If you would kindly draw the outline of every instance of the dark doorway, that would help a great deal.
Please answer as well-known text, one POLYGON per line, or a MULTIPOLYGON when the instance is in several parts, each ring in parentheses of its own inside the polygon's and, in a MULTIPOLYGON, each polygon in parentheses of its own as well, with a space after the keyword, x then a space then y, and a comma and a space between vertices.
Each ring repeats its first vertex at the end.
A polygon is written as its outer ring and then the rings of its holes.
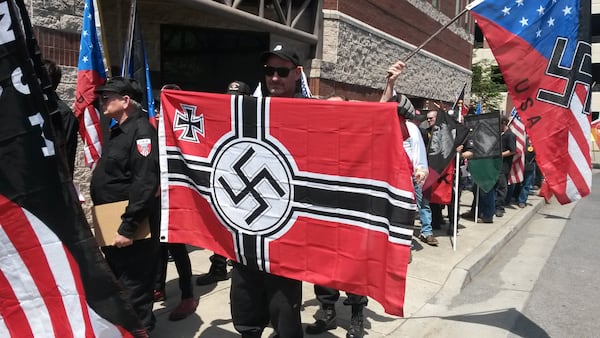
POLYGON ((176 83, 186 90, 220 93, 224 93, 228 84, 234 80, 244 81, 254 89, 262 75, 259 60, 260 53, 269 49, 269 33, 209 28, 166 25, 161 25, 161 74, 162 84, 158 85, 159 89, 165 83, 176 83))

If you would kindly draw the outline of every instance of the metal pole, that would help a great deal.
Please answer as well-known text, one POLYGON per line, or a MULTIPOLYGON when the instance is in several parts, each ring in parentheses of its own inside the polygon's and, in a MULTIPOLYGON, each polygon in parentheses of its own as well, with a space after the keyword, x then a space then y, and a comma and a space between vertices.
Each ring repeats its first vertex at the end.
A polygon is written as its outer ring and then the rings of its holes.
POLYGON ((438 29, 438 30, 419 46, 405 57, 403 61, 405 63, 417 53, 428 43, 434 38, 438 35, 444 30, 457 20, 469 10, 465 8, 457 15, 447 23, 438 29))
POLYGON ((127 37, 128 41, 126 43, 125 49, 123 55, 121 74, 122 77, 129 77, 126 73, 129 69, 130 64, 131 60, 132 47, 133 43, 133 35, 135 27, 136 14, 137 0, 132 0, 131 6, 129 28, 127 37))
POLYGON ((453 251, 456 251, 457 232, 458 222, 458 207, 460 202, 459 199, 459 193, 458 189, 460 174, 460 153, 456 152, 455 166, 454 187, 454 208, 453 212, 454 216, 453 221, 453 251))

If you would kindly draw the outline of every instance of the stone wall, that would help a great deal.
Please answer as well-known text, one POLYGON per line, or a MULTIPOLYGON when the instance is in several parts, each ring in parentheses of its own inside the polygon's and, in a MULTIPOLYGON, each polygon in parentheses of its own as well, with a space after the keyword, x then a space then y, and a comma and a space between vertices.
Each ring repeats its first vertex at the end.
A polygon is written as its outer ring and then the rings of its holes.
MULTIPOLYGON (((324 19, 323 40, 323 59, 313 62, 311 77, 317 76, 323 79, 369 88, 376 88, 382 90, 385 84, 386 69, 393 63, 409 54, 415 47, 366 25, 357 22, 336 12, 327 12, 324 19)), ((421 51, 409 60, 406 68, 396 86, 396 90, 409 95, 444 101, 453 101, 457 92, 461 89, 464 82, 470 83, 471 74, 470 70, 449 62, 429 52, 421 51)))

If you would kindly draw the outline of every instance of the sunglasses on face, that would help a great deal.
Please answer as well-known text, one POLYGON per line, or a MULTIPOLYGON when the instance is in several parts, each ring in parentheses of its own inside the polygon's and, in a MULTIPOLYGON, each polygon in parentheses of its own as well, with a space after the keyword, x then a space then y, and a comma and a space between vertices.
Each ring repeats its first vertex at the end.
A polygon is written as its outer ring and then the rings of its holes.
POLYGON ((289 75, 290 71, 296 69, 296 67, 291 68, 281 67, 274 67, 266 65, 265 64, 264 69, 265 75, 269 76, 273 76, 277 71, 278 76, 281 77, 286 77, 289 75))
POLYGON ((116 94, 103 94, 98 97, 98 98, 100 102, 107 102, 113 99, 122 98, 123 98, 123 96, 116 94))

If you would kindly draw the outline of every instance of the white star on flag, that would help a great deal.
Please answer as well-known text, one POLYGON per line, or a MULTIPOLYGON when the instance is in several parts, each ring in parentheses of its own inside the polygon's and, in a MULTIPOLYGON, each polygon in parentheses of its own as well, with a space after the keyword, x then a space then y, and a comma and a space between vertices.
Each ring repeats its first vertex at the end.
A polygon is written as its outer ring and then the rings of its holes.
POLYGON ((521 24, 521 26, 528 26, 528 19, 525 18, 525 17, 521 17, 523 18, 519 21, 521 24))

